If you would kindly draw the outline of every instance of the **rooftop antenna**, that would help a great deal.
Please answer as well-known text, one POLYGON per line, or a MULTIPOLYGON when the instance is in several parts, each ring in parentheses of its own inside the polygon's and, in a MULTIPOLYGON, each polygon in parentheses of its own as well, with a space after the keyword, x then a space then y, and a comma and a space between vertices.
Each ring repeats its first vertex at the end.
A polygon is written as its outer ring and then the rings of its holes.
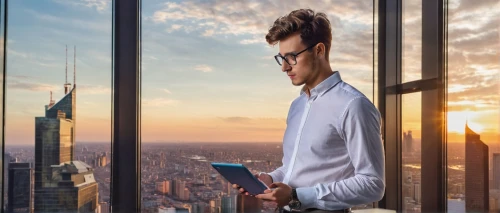
POLYGON ((68 83, 68 78, 67 74, 68 68, 67 57, 68 59, 67 54, 68 56, 67 51, 67 44, 66 47, 66 62, 65 75, 66 73, 65 83, 68 83))
POLYGON ((73 79, 74 81, 73 86, 76 87, 76 44, 74 47, 74 79, 73 79))
POLYGON ((52 91, 50 91, 50 96, 49 107, 52 107, 55 103, 52 96, 52 91))
POLYGON ((66 47, 66 64, 65 77, 64 92, 65 94, 69 94, 68 93, 70 89, 71 84, 68 83, 68 64, 67 60, 68 62, 67 58, 68 60, 67 54, 68 56, 67 51, 67 44, 66 47))

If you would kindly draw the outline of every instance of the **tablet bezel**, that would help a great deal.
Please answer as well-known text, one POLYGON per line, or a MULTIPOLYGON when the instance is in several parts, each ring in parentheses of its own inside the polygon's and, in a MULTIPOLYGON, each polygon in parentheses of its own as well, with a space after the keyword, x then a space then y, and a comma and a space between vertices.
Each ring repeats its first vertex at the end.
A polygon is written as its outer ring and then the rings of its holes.
POLYGON ((211 164, 214 169, 229 182, 232 184, 237 184, 244 188, 251 195, 263 194, 266 189, 269 189, 262 181, 258 179, 242 164, 224 163, 220 163, 212 162, 211 164), (248 179, 245 181, 253 181, 251 182, 245 182, 235 183, 237 182, 231 174, 227 173, 228 171, 234 169, 236 169, 242 171, 248 175, 244 178, 248 179), (255 185, 262 187, 258 189, 254 188, 255 185), (225 168, 223 170, 219 169, 221 168, 225 168))

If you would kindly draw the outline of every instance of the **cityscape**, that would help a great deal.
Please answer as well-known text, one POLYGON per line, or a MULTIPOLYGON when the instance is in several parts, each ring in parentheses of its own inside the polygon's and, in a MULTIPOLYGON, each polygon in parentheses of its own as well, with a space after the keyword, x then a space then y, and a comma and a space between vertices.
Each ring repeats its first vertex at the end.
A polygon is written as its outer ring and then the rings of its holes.
MULTIPOLYGON (((466 125, 464 128, 466 133, 465 143, 447 142, 447 149, 448 175, 447 184, 448 206, 448 212, 477 212, 500 211, 500 147, 499 143, 493 143, 489 146, 480 140, 480 135, 476 133, 466 125)), ((412 131, 403 132, 402 146, 403 162, 402 186, 403 204, 405 212, 421 212, 421 201, 422 197, 421 188, 421 176, 420 174, 422 153, 420 148, 421 143, 419 138, 413 138, 412 131)))
MULTIPOLYGON (((154 0, 143 2, 141 29, 141 213, 198 213, 275 212, 275 204, 239 194, 210 166, 210 162, 241 163, 253 173, 272 171, 281 165, 283 154, 281 141, 286 125, 286 115, 291 102, 299 93, 300 87, 293 88, 272 57, 279 50, 266 44, 264 36, 275 19, 294 8, 309 7, 327 14, 332 24, 331 66, 342 73, 343 80, 357 88, 371 100, 377 101, 380 83, 374 70, 381 50, 377 48, 379 32, 376 1, 229 1, 154 0)), ((114 11, 111 0, 48 0, 44 1, 8 1, 8 36, 5 40, 5 112, 3 169, 4 173, 3 212, 35 213, 42 212, 79 212, 110 213, 112 197, 111 190, 112 177, 111 125, 113 66, 113 23, 114 11), (66 45, 66 76, 64 76, 64 44, 73 44, 80 47, 78 60, 74 46, 73 79, 68 80, 68 49, 66 45), (77 61, 79 65, 79 80, 75 78, 77 61)), ((449 0, 446 14, 447 126, 447 208, 450 213, 475 212, 500 212, 500 112, 499 19, 498 0, 449 0)), ((424 118, 420 112, 424 106, 421 93, 402 94, 401 118, 401 139, 398 145, 402 159, 400 202, 404 213, 422 213, 422 187, 426 184, 421 175, 421 159, 427 154, 421 150, 421 131, 424 118)), ((422 61, 426 41, 423 37, 423 1, 403 1, 400 28, 401 83, 424 80, 422 61)), ((364 209, 378 207, 370 203, 353 208, 364 209)))

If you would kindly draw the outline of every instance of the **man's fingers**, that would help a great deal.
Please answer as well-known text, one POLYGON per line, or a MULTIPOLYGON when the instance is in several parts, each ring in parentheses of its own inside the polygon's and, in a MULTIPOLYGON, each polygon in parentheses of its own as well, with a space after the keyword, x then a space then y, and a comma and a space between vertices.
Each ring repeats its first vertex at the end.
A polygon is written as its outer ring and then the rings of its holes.
POLYGON ((236 184, 232 184, 232 186, 234 189, 238 189, 239 187, 240 186, 236 184))
POLYGON ((260 194, 255 196, 256 198, 265 200, 274 201, 276 200, 276 197, 272 194, 274 193, 268 193, 264 194, 260 194))
POLYGON ((240 188, 239 191, 241 193, 245 192, 245 189, 244 188, 240 188))

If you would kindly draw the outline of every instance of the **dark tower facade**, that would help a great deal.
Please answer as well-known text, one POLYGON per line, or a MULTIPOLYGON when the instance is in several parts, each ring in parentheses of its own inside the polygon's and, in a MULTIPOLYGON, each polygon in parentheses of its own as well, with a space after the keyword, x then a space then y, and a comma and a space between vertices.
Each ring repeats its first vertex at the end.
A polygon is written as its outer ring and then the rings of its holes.
POLYGON ((489 175, 488 146, 480 140, 480 135, 472 131, 466 124, 465 129, 466 145, 465 149, 466 161, 465 183, 466 183, 465 189, 466 205, 466 212, 487 212, 489 208, 489 175))

